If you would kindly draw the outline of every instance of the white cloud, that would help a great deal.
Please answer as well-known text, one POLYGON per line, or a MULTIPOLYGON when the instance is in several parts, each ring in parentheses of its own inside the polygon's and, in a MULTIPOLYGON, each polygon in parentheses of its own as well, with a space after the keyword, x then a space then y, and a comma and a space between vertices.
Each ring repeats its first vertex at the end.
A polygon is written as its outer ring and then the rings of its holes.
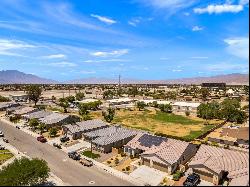
POLYGON ((100 21, 105 23, 109 25, 117 23, 116 22, 116 21, 112 19, 106 17, 93 14, 90 15, 95 18, 96 18, 100 21))
POLYGON ((47 64, 50 66, 59 67, 73 67, 77 66, 77 64, 69 62, 62 61, 64 62, 59 62, 51 63, 47 64))
POLYGON ((22 51, 20 50, 24 50, 30 48, 34 48, 35 46, 21 41, 15 40, 0 39, 0 55, 17 56, 24 56, 18 53, 22 51))
POLYGON ((203 8, 194 8, 194 12, 200 14, 206 13, 211 14, 217 14, 229 12, 232 13, 237 13, 243 10, 244 8, 244 6, 240 4, 238 5, 226 4, 222 4, 220 5, 208 5, 207 7, 203 8))
POLYGON ((137 26, 137 23, 136 23, 132 21, 128 21, 128 24, 135 27, 137 26))
POLYGON ((208 59, 208 57, 204 56, 194 56, 190 58, 194 59, 208 59))
POLYGON ((196 2, 198 1, 196 0, 188 0, 190 1, 184 0, 137 0, 139 1, 155 7, 158 8, 175 9, 185 8, 190 6, 196 2))
POLYGON ((171 71, 176 72, 180 72, 184 70, 179 69, 174 69, 171 71))
POLYGON ((66 55, 62 54, 52 54, 54 55, 43 56, 43 58, 50 59, 55 59, 62 58, 66 58, 66 55))
POLYGON ((84 70, 79 73, 86 74, 95 74, 97 72, 95 71, 88 71, 84 70))
POLYGON ((249 0, 240 0, 239 3, 239 4, 244 5, 248 5, 249 4, 249 0))
POLYGON ((195 26, 192 28, 192 32, 193 30, 194 32, 203 30, 203 27, 195 26))
POLYGON ((105 57, 114 56, 118 57, 126 54, 130 51, 127 49, 123 49, 119 50, 114 50, 110 52, 100 51, 94 52, 89 54, 96 57, 105 57))
POLYGON ((160 60, 169 60, 169 58, 165 57, 161 57, 160 60))
POLYGON ((84 62, 88 63, 92 63, 105 62, 128 62, 132 60, 124 59, 103 59, 101 60, 85 60, 84 62))
POLYGON ((233 55, 241 58, 244 59, 248 60, 249 58, 249 38, 247 37, 237 37, 235 38, 229 38, 224 40, 224 41, 227 45, 227 48, 226 48, 229 53, 233 55))
POLYGON ((244 63, 245 64, 239 64, 227 62, 223 62, 221 63, 213 64, 209 64, 206 66, 204 66, 205 70, 207 71, 222 72, 235 70, 233 71, 241 71, 247 69, 248 69, 249 65, 244 63))

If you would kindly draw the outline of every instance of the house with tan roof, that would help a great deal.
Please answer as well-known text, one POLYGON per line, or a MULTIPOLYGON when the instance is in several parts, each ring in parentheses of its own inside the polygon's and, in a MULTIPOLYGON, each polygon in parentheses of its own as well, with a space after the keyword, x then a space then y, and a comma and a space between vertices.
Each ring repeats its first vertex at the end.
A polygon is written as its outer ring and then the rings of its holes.
POLYGON ((217 185, 224 179, 228 179, 230 184, 239 184, 243 182, 246 187, 249 183, 249 154, 241 152, 216 147, 205 145, 201 145, 198 151, 189 164, 189 168, 191 168, 192 172, 196 173, 200 175, 201 179, 211 182, 217 185), (241 180, 244 179, 244 181, 241 180))
POLYGON ((169 138, 161 137, 145 133, 142 133, 137 135, 134 139, 124 146, 124 152, 133 155, 141 155, 141 163, 148 166, 159 170, 171 174, 181 167, 181 166, 186 164, 195 154, 198 149, 196 145, 186 142, 169 138))

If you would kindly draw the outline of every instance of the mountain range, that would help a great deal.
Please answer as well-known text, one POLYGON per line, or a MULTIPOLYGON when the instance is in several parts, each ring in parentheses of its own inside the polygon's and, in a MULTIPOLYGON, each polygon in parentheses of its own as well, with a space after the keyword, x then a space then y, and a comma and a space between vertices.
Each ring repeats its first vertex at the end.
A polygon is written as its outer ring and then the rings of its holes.
MULTIPOLYGON (((15 70, 7 70, 5 71, 0 71, 0 84, 58 84, 62 83, 67 84, 117 84, 119 80, 115 79, 105 78, 87 78, 68 81, 64 82, 60 82, 53 80, 39 77, 35 75, 30 74, 26 74, 22 72, 15 70)), ((247 74, 233 73, 235 74, 219 75, 209 77, 205 77, 183 78, 179 79, 157 80, 150 80, 128 79, 122 79, 121 82, 123 84, 200 84, 205 82, 209 83, 210 82, 223 82, 229 85, 249 85, 249 74, 247 74)))

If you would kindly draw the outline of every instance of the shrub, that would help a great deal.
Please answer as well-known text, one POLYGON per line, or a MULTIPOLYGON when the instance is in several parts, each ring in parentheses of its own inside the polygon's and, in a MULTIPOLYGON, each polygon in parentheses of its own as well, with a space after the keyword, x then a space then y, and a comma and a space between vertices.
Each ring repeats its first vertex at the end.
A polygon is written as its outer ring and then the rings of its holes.
POLYGON ((122 171, 125 171, 125 168, 123 168, 122 171))
POLYGON ((185 111, 185 115, 188 116, 190 115, 190 112, 189 111, 185 111))
POLYGON ((21 118, 20 116, 16 115, 14 116, 10 116, 9 120, 14 123, 18 123, 21 118))
POLYGON ((176 171, 173 175, 173 179, 174 181, 178 181, 183 175, 183 172, 182 172, 178 170, 179 171, 176 171))
POLYGON ((119 159, 117 158, 115 158, 115 163, 116 165, 119 164, 119 159))
POLYGON ((111 161, 108 160, 107 163, 110 164, 111 164, 111 161))
POLYGON ((126 171, 129 171, 130 170, 130 166, 127 166, 126 169, 126 171))

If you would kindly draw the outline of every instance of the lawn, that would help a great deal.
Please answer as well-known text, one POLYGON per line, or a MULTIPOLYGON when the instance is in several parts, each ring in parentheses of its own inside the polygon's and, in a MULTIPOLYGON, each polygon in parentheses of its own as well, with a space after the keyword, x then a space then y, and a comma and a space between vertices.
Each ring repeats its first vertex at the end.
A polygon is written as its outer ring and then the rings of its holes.
POLYGON ((90 158, 95 159, 100 157, 100 155, 99 154, 91 153, 91 151, 85 151, 81 153, 83 154, 81 155, 83 155, 90 158))
POLYGON ((0 165, 4 163, 4 162, 13 157, 13 154, 8 150, 0 150, 0 165))
MULTIPOLYGON (((112 123, 122 124, 123 126, 130 127, 143 130, 175 137, 178 137, 188 141, 190 141, 198 137, 212 128, 216 125, 220 123, 220 121, 210 121, 210 125, 204 125, 204 120, 197 117, 177 115, 170 113, 165 113, 158 111, 142 111, 134 110, 136 111, 122 110, 116 110, 115 118, 112 123)), ((102 119, 101 113, 94 112, 90 114, 93 118, 97 118, 102 119)))

